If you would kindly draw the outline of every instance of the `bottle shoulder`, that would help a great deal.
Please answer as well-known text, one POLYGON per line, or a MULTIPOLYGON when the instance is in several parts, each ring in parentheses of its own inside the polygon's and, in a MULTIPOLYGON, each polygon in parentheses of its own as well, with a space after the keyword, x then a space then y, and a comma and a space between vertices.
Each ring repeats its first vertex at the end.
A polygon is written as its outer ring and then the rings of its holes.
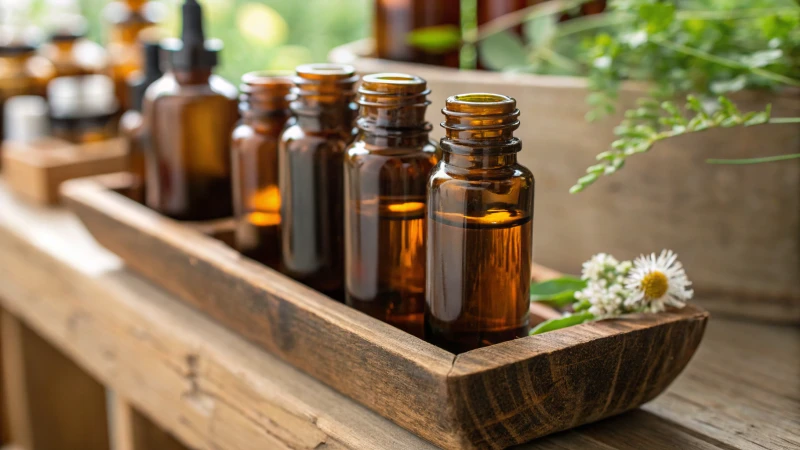
POLYGON ((152 83, 145 92, 145 100, 155 101, 164 98, 174 97, 179 98, 219 98, 235 105, 238 97, 238 92, 237 88, 223 78, 213 75, 209 79, 209 83, 184 85, 180 83, 172 73, 166 73, 160 78, 152 83))

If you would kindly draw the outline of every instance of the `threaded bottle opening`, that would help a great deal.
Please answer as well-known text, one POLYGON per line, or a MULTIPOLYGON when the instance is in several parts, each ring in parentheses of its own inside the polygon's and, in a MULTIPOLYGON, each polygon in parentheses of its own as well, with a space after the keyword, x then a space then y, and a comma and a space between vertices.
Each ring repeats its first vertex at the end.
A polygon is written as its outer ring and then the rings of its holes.
POLYGON ((286 71, 260 71, 247 73, 242 76, 240 88, 241 93, 239 106, 242 113, 268 114, 273 112, 282 113, 288 110, 292 97, 291 90, 294 85, 292 78, 292 72, 286 71))
POLYGON ((425 121, 425 112, 430 102, 426 99, 430 91, 425 80, 417 76, 400 73, 379 73, 364 76, 361 85, 358 90, 358 97, 357 102, 360 106, 360 117, 357 123, 359 128, 365 131, 385 136, 405 134, 427 135, 431 128, 430 124, 425 121))
POLYGON ((448 138, 458 140, 511 139, 513 133, 519 126, 519 111, 516 107, 516 101, 512 98, 504 95, 487 93, 469 93, 452 96, 447 99, 445 107, 442 111, 445 116, 445 121, 440 124, 445 129, 448 138))

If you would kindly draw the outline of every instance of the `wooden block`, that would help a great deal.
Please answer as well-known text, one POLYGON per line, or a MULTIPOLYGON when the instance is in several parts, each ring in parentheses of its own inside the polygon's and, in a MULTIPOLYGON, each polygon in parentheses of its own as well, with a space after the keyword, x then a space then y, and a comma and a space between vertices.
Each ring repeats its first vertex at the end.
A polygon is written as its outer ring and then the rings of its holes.
POLYGON ((3 365, 13 442, 27 450, 109 450, 107 426, 105 388, 85 373, 80 368, 10 314, 3 311, 2 318, 3 365))
MULTIPOLYGON (((658 142, 650 152, 629 158, 624 169, 610 177, 604 177, 579 195, 567 191, 614 139, 613 129, 622 119, 622 112, 648 93, 647 84, 628 82, 620 86, 618 114, 592 123, 585 121, 587 80, 582 78, 461 70, 371 58, 373 46, 369 39, 332 50, 330 61, 353 64, 360 73, 391 72, 413 73, 427 80, 431 92, 426 117, 433 125, 432 138, 443 136, 441 108, 448 96, 469 92, 494 92, 516 98, 522 125, 515 133, 524 146, 517 159, 534 173, 536 180, 534 258, 540 263, 566 273, 578 273, 582 262, 601 251, 623 260, 667 248, 677 251, 693 282, 697 302, 715 313, 758 318, 772 321, 800 323, 800 159, 770 164, 727 166, 705 164, 706 158, 741 158, 796 153, 800 147, 800 127, 794 124, 712 130, 658 142)), ((776 93, 761 91, 740 92, 731 97, 743 111, 762 110, 771 103, 773 117, 800 117, 800 91, 789 89, 776 93)))
POLYGON ((31 201, 46 205, 53 205, 59 202, 58 191, 60 184, 65 181, 71 179, 127 170, 127 145, 122 137, 101 142, 78 145, 55 139, 48 138, 31 144, 6 143, 2 152, 3 166, 3 175, 12 190, 31 201))
POLYGON ((335 301, 272 270, 243 257, 223 244, 162 216, 111 191, 91 178, 66 183, 62 191, 69 207, 75 211, 98 241, 121 257, 128 266, 247 339, 389 419, 444 448, 502 448, 632 409, 662 392, 683 369, 699 345, 708 315, 693 305, 678 311, 588 324, 508 342, 458 355, 445 351, 335 301))
POLYGON ((186 448, 169 433, 160 428, 138 411, 125 399, 115 393, 110 393, 111 399, 111 416, 113 443, 113 450, 186 450, 186 448))

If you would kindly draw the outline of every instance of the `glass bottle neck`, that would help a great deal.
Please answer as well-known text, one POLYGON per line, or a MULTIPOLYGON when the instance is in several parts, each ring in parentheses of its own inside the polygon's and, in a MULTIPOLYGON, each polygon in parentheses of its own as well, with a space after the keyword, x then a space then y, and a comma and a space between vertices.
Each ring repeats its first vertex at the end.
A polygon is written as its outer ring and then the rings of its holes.
POLYGON ((489 146, 481 147, 474 147, 455 144, 444 138, 441 143, 443 163, 453 166, 466 169, 495 169, 509 166, 517 163, 517 153, 520 147, 520 142, 516 140, 501 148, 489 146))
POLYGON ((326 131, 345 131, 350 132, 353 127, 357 109, 356 105, 352 100, 352 96, 345 96, 338 101, 330 102, 320 102, 308 97, 301 97, 291 103, 291 111, 296 115, 296 122, 302 129, 313 132, 326 131))
POLYGON ((212 73, 212 68, 200 68, 191 70, 179 69, 173 69, 172 72, 177 82, 182 85, 191 85, 208 84, 212 73))
POLYGON ((274 112, 266 114, 260 114, 256 112, 242 112, 242 123, 243 123, 249 126, 258 133, 262 134, 273 135, 279 133, 290 118, 291 114, 287 109, 286 111, 274 112))

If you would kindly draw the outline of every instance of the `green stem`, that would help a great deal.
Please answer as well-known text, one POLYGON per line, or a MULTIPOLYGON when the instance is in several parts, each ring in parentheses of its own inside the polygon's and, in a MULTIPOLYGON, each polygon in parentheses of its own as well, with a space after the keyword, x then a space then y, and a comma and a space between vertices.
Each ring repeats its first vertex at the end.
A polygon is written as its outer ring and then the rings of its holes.
POLYGON ((755 18, 775 14, 783 14, 800 13, 800 8, 794 7, 778 7, 774 8, 746 8, 730 10, 685 10, 677 11, 675 16, 677 20, 692 20, 696 19, 703 20, 721 20, 738 19, 755 18))
POLYGON ((795 154, 790 154, 756 158, 740 159, 707 159, 706 162, 710 164, 718 164, 737 165, 754 164, 774 162, 795 159, 800 159, 800 152, 795 154))
POLYGON ((552 0, 547 2, 541 3, 515 11, 492 20, 480 27, 467 33, 463 37, 463 41, 467 43, 475 43, 489 36, 519 25, 524 22, 530 20, 540 17, 560 13, 581 5, 590 0, 552 0))
POLYGON ((584 16, 567 21, 557 27, 556 37, 562 37, 591 30, 608 26, 612 26, 632 22, 636 19, 636 15, 627 13, 603 13, 588 16, 584 16))
POLYGON ((800 123, 800 117, 787 117, 783 118, 771 118, 768 122, 768 123, 773 124, 783 124, 800 123))
POLYGON ((800 87, 800 80, 796 80, 773 72, 758 68, 753 68, 734 60, 721 57, 693 48, 681 44, 677 44, 661 39, 653 39, 651 42, 674 51, 702 59, 727 67, 737 69, 747 70, 756 75, 786 84, 800 87))

